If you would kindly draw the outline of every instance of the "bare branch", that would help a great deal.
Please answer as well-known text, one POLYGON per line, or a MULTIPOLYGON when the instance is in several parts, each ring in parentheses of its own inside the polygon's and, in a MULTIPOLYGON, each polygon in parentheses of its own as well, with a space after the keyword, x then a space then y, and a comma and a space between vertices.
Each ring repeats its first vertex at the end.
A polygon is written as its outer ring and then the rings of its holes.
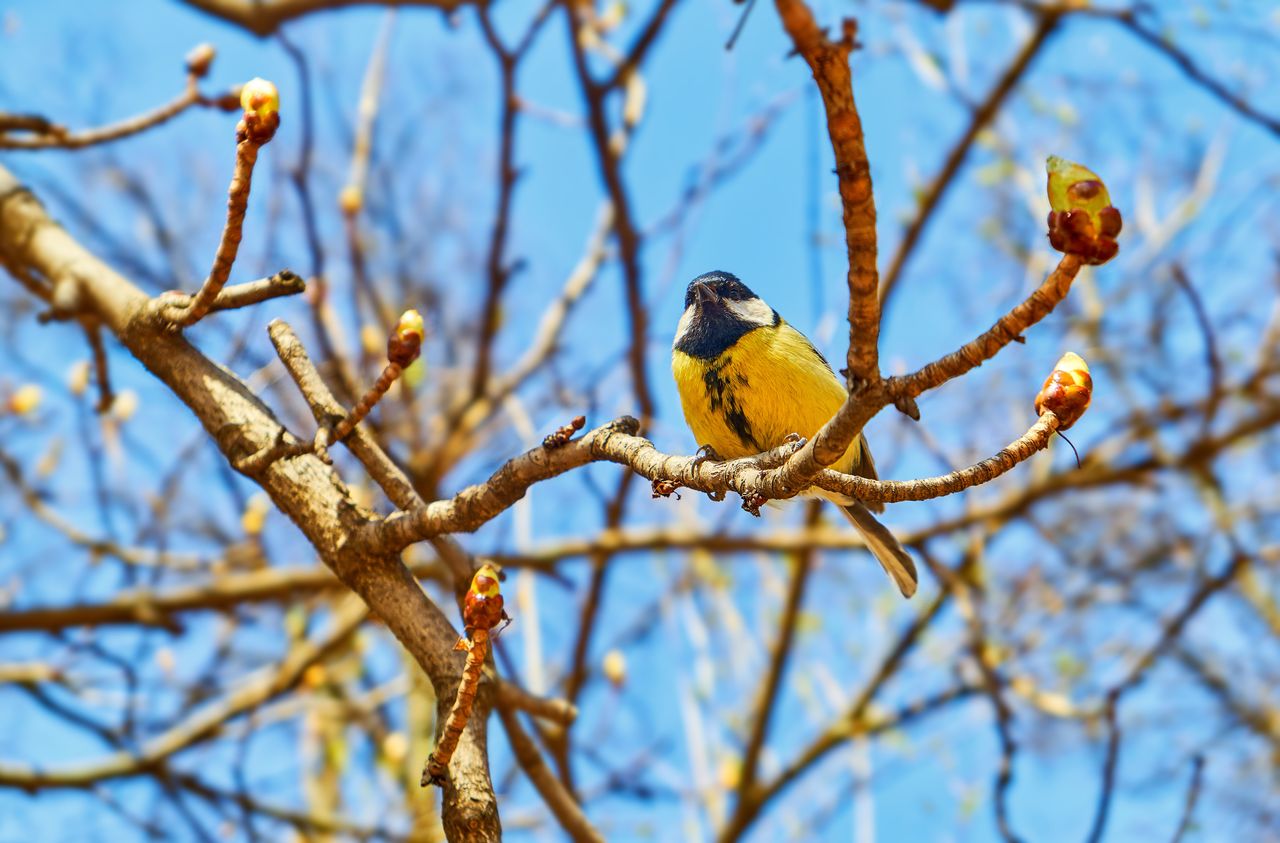
POLYGON ((209 100, 200 95, 195 78, 191 76, 183 93, 168 103, 150 111, 107 126, 74 132, 41 118, 28 118, 24 120, 5 120, 0 117, 0 149, 22 150, 77 149, 107 143, 134 135, 163 124, 196 105, 222 107, 222 100, 209 100), (8 133, 17 129, 34 132, 35 137, 14 137, 8 133))
POLYGON ((975 141, 984 128, 996 117, 1008 96, 1017 85, 1058 26, 1062 16, 1054 12, 1039 14, 1037 26, 984 99, 973 111, 966 129, 950 150, 939 173, 930 181, 928 188, 920 198, 917 210, 892 257, 879 290, 881 306, 885 306, 901 277, 904 269, 925 229, 957 175, 975 141))
POLYGON ((218 700, 204 707, 145 744, 137 752, 121 751, 98 761, 61 768, 43 769, 24 765, 0 764, 0 786, 14 786, 30 790, 46 788, 83 787, 105 779, 136 775, 147 771, 174 754, 217 735, 227 723, 292 688, 308 667, 325 657, 332 649, 351 635, 366 620, 368 609, 355 595, 348 595, 335 611, 332 627, 324 637, 293 646, 287 656, 273 669, 261 672, 218 700))
POLYGON ((394 5, 408 7, 413 6, 439 9, 447 14, 475 1, 471 0, 272 0, 266 3, 259 0, 184 0, 187 4, 245 29, 258 36, 269 36, 287 22, 309 15, 349 7, 394 5))
POLYGON ((804 0, 775 0, 778 13, 797 51, 809 65, 823 100, 841 197, 848 259, 849 321, 848 377, 853 386, 879 382, 878 341, 880 326, 880 306, 878 296, 876 209, 862 126, 854 99, 849 59, 855 44, 857 26, 853 19, 845 19, 840 41, 831 41, 817 23, 804 0))

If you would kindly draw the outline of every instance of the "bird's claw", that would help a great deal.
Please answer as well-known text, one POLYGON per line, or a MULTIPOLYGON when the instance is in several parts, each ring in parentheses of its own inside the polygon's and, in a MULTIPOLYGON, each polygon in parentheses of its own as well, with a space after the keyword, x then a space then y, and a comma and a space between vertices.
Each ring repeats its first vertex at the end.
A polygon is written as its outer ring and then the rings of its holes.
POLYGON ((694 455, 694 465, 696 466, 708 461, 715 462, 721 461, 721 459, 711 444, 701 444, 694 455))
POLYGON ((794 445, 794 450, 798 450, 801 448, 807 443, 807 439, 796 432, 788 433, 784 439, 784 443, 794 445))

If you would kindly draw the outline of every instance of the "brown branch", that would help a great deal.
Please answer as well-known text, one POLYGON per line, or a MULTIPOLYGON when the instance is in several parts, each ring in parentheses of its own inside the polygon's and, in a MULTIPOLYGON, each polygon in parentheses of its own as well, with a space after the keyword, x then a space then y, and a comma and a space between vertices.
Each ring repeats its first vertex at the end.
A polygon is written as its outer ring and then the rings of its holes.
POLYGON ((401 375, 403 370, 401 366, 394 362, 388 362, 379 377, 347 415, 343 417, 333 429, 332 442, 342 442, 350 433, 367 415, 401 375))
POLYGON ((478 10, 481 31, 498 64, 500 111, 499 125, 498 194, 485 266, 488 282, 481 310, 480 332, 476 342, 476 358, 471 378, 470 395, 472 402, 486 393, 492 365, 493 344, 497 333, 501 299, 512 274, 512 268, 507 265, 505 253, 507 244, 513 195, 519 174, 514 163, 519 102, 516 90, 517 55, 507 50, 493 26, 487 5, 481 5, 478 10))
POLYGON ((1171 39, 1143 24, 1138 18, 1138 11, 1127 9, 1104 16, 1116 21, 1155 50, 1163 54, 1182 70, 1185 75, 1239 114, 1280 138, 1280 119, 1257 109, 1244 98, 1233 93, 1221 82, 1202 69, 1190 54, 1176 46, 1171 39))
POLYGON ((306 280, 286 268, 269 277, 250 282, 223 287, 211 304, 210 311, 218 311, 236 309, 255 305, 276 298, 299 294, 306 290, 306 280))
POLYGON ((518 715, 514 710, 499 706, 498 712, 515 756, 522 769, 562 828, 577 843, 603 843, 605 838, 593 827, 577 802, 556 777, 543 758, 536 745, 520 724, 518 715))
POLYGON ((107 126, 74 132, 39 118, 39 124, 27 120, 26 125, 9 125, 0 127, 0 149, 23 150, 64 149, 77 149, 110 142, 137 134, 165 123, 193 106, 221 104, 216 101, 205 100, 197 88, 195 77, 190 77, 183 93, 168 103, 150 111, 107 126), (36 132, 36 137, 13 137, 7 133, 14 129, 21 129, 36 132))
POLYGON ((996 454, 973 465, 941 476, 905 481, 881 481, 825 470, 816 479, 816 486, 868 502, 883 502, 920 501, 946 496, 990 481, 1006 473, 1047 446, 1059 426, 1059 419, 1050 411, 1046 411, 1027 432, 996 454))
POLYGON ((470 631, 470 638, 466 640, 466 660, 458 687, 435 750, 429 755, 420 783, 423 788, 429 784, 444 785, 448 779, 448 765, 469 722, 489 648, 489 629, 477 628, 470 631))
POLYGON ((849 321, 848 377, 854 386, 879 382, 878 341, 880 326, 880 307, 878 295, 876 212, 870 172, 861 122, 854 99, 849 58, 855 44, 857 25, 853 18, 843 21, 841 40, 831 41, 814 19, 812 12, 803 0, 775 0, 778 14, 797 51, 810 67, 826 111, 828 132, 835 158, 848 257, 849 321))
POLYGON ((614 229, 622 271, 630 335, 628 358, 641 426, 647 424, 654 414, 654 403, 646 365, 648 309, 644 300, 641 259, 642 236, 635 221, 630 199, 622 174, 621 163, 629 126, 615 136, 610 130, 606 102, 608 91, 592 78, 579 31, 581 27, 590 25, 582 13, 587 7, 565 1, 567 33, 579 86, 587 106, 589 128, 601 179, 614 211, 614 229))
POLYGON ((58 768, 43 769, 34 765, 0 764, 0 786, 17 787, 29 790, 46 788, 85 787, 103 780, 146 773, 171 756, 195 744, 217 736, 229 722, 294 687, 308 667, 316 663, 349 637, 366 620, 368 609, 354 595, 346 597, 335 611, 332 627, 323 637, 294 645, 287 656, 272 670, 264 671, 144 744, 137 752, 120 751, 101 760, 58 768))
POLYGON ((99 414, 108 412, 114 402, 114 395, 112 390, 107 356, 103 340, 101 327, 95 323, 86 326, 85 330, 93 358, 99 395, 99 399, 95 408, 99 414))
POLYGON ((243 224, 249 196, 253 169, 262 143, 253 137, 247 137, 237 143, 235 167, 228 191, 226 220, 209 274, 198 292, 180 303, 167 300, 170 296, 159 299, 161 317, 181 327, 189 327, 204 317, 211 309, 227 281, 241 242, 243 224))
POLYGON ((536 696, 518 685, 500 679, 497 694, 497 701, 500 708, 524 711, 535 717, 546 719, 563 726, 568 726, 576 720, 579 709, 566 700, 536 696))
POLYGON ((1196 755, 1192 762, 1192 773, 1184 803, 1181 819, 1172 839, 1172 843, 1180 843, 1190 829, 1194 820, 1195 809, 1202 789, 1205 760, 1202 755, 1196 755))
POLYGON ((272 0, 265 2, 258 0, 184 0, 188 5, 236 25, 256 35, 264 37, 272 34, 285 23, 311 14, 358 6, 394 6, 435 8, 446 13, 452 12, 476 0, 272 0))
MULTIPOLYGON (((755 785, 759 760, 767 739, 769 725, 782 682, 782 677, 791 655, 806 588, 812 573, 814 561, 812 549, 797 554, 790 560, 792 568, 791 577, 770 656, 770 662, 747 721, 751 728, 744 750, 738 789, 743 794, 750 794, 755 785)), ((820 520, 820 502, 811 502, 806 513, 806 527, 814 527, 820 520)))
MULTIPOLYGON (((346 413, 317 371, 300 340, 289 325, 282 320, 275 319, 268 326, 269 336, 279 357, 311 409, 318 424, 323 427, 335 419, 342 418, 346 413)), ((368 432, 357 426, 344 442, 392 502, 402 510, 425 505, 408 478, 383 450, 368 432)))
POLYGON ((916 396, 976 368, 1049 314, 1066 296, 1082 265, 1081 259, 1065 254, 1055 269, 1037 289, 985 332, 959 349, 927 365, 913 374, 888 378, 853 392, 838 412, 816 435, 781 466, 762 481, 759 490, 767 499, 780 499, 792 496, 813 484, 821 471, 840 457, 869 420, 890 402, 910 411, 916 396))
POLYGON ((930 182, 928 188, 920 198, 916 213, 903 235, 894 253, 879 289, 879 299, 883 309, 900 280, 905 266, 943 197, 954 181, 976 139, 997 115, 1009 95, 1022 78, 1053 32, 1057 29, 1061 16, 1053 11, 1038 15, 1038 25, 984 99, 973 111, 966 129, 950 150, 939 172, 930 182))
MULTIPOLYGON (((124 625, 133 626, 156 626, 176 630, 182 629, 178 615, 199 611, 228 611, 252 603, 283 601, 302 595, 342 589, 343 585, 329 568, 292 566, 241 573, 224 574, 208 582, 164 590, 140 589, 123 592, 102 603, 79 603, 63 606, 21 609, 12 608, 0 614, 0 633, 23 631, 59 632, 80 628, 124 625)), ((428 578, 451 583, 448 573, 437 559, 414 563, 409 569, 415 578, 428 578)))
MULTIPOLYGON (((213 364, 178 334, 147 318, 148 298, 136 287, 86 251, 53 222, 30 193, 0 167, 0 259, 74 289, 91 312, 195 414, 231 464, 271 446, 285 435, 279 424, 257 397, 225 368, 213 364)), ((279 509, 290 517, 340 580, 368 603, 429 677, 439 699, 451 699, 458 678, 456 662, 446 654, 458 635, 396 555, 357 551, 351 538, 375 516, 357 504, 333 469, 314 457, 304 456, 294 460, 276 462, 253 476, 279 509)), ((475 728, 468 729, 454 760, 452 786, 445 788, 442 816, 447 834, 466 832, 477 839, 496 840, 500 836, 496 803, 488 773, 484 719, 478 716, 475 728)), ((482 692, 476 704, 485 713, 492 701, 482 692)))
MULTIPOLYGON (((816 739, 773 779, 757 786, 751 791, 740 790, 738 801, 731 816, 717 837, 718 843, 731 843, 741 838, 767 805, 779 794, 812 768, 819 761, 846 740, 879 731, 884 722, 871 714, 871 706, 880 689, 896 674, 909 653, 915 648, 927 628, 937 619, 952 593, 950 589, 942 591, 926 606, 919 610, 915 618, 900 635, 892 648, 885 656, 843 716, 816 739)), ((972 693, 975 689, 963 688, 940 696, 919 711, 913 713, 910 706, 902 712, 907 718, 972 693)), ((971 563, 969 556, 959 570, 971 563)))
POLYGON ((430 464, 419 473, 426 478, 427 487, 435 486, 434 479, 441 477, 467 453, 472 450, 473 436, 491 418, 506 399, 513 394, 548 363, 558 348, 569 314, 598 277, 607 253, 607 239, 613 228, 613 208, 605 202, 583 255, 568 277, 560 294, 544 311, 534 338, 524 354, 509 372, 490 380, 487 392, 478 399, 467 399, 448 411, 443 426, 446 430, 446 439, 429 454, 430 464))
POLYGON ((86 533, 46 504, 39 493, 24 478, 20 463, 6 452, 0 448, 0 470, 18 492, 31 514, 62 535, 71 543, 82 548, 90 554, 112 557, 128 565, 147 567, 161 567, 185 571, 197 570, 203 567, 202 559, 194 555, 158 552, 138 547, 130 547, 86 533))
MULTIPOLYGON (((516 502, 534 484, 594 461, 609 461, 624 465, 650 480, 672 480, 680 487, 711 493, 733 491, 746 498, 771 488, 774 476, 788 465, 797 447, 791 443, 756 456, 725 462, 712 462, 696 457, 668 455, 657 450, 649 441, 635 435, 639 422, 624 416, 557 449, 536 448, 507 462, 484 483, 467 487, 452 498, 413 508, 365 529, 361 541, 381 550, 398 550, 441 533, 472 532, 516 502)), ((994 456, 968 468, 944 476, 913 481, 876 481, 825 470, 817 475, 815 486, 870 501, 922 500, 944 496, 996 478, 1044 447, 1058 424, 1055 416, 1047 411, 1026 434, 994 456)), ((779 499, 790 495, 773 496, 764 492, 767 499, 779 499)))
POLYGON ((894 399, 913 398, 950 380, 965 374, 993 357, 1010 342, 1020 341, 1024 333, 1051 313, 1066 297, 1082 265, 1081 259, 1073 255, 1063 255, 1057 266, 1040 286, 1024 300, 1003 316, 989 329, 957 350, 929 364, 912 374, 887 379, 887 390, 894 399))

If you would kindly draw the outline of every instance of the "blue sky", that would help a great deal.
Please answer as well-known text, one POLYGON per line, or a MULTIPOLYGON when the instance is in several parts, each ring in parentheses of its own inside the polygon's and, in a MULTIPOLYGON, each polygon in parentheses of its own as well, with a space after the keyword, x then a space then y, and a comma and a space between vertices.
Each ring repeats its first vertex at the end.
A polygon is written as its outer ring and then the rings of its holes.
MULTIPOLYGON (((1058 354, 1070 348, 1102 361, 1144 341, 1128 334, 1103 344, 1075 327, 1095 300, 1118 325, 1149 306, 1145 298, 1116 295, 1120 279, 1147 272, 1169 250, 1183 250, 1191 276, 1214 278, 1209 304, 1227 342, 1248 348, 1251 310, 1275 235, 1274 177, 1280 158, 1274 139, 1234 115, 1118 27, 1073 20, 1046 49, 1022 89, 976 149, 920 245, 882 326, 881 354, 887 372, 912 369, 957 346, 1027 293, 1051 258, 1042 236, 1041 163, 1050 152, 1087 162, 1104 177, 1133 229, 1144 212, 1163 220, 1215 160, 1218 188, 1194 223, 1154 254, 1129 240, 1119 261, 1085 278, 1071 301, 997 361, 921 402, 925 430, 956 459, 979 459, 1017 436, 1032 422, 1031 397, 1058 354), (1030 269, 1001 243, 1034 252, 1030 269), (1025 395, 1020 404, 967 397, 1025 395)), ((733 53, 722 49, 739 9, 726 2, 690 2, 677 10, 650 63, 648 113, 625 164, 643 229, 669 213, 721 137, 740 139, 754 114, 777 107, 776 123, 750 162, 695 209, 679 237, 654 237, 643 254, 651 321, 650 370, 661 412, 648 435, 668 452, 692 451, 665 365, 686 279, 713 268, 735 272, 836 359, 843 355, 844 258, 831 165, 803 64, 793 57, 768 4, 760 4, 733 53), (809 248, 814 207, 822 246, 809 248)), ((74 126, 96 124, 151 107, 181 90, 181 58, 193 44, 211 40, 220 52, 206 90, 265 75, 281 88, 283 126, 261 162, 249 219, 281 217, 280 227, 250 226, 235 277, 258 277, 286 265, 305 269, 305 244, 280 173, 297 159, 299 89, 293 67, 275 40, 259 40, 171 1, 97 4, 19 1, 2 7, 0 98, 5 110, 49 113, 74 126)), ((376 157, 404 145, 415 153, 395 175, 397 199, 405 208, 460 215, 456 231, 437 231, 442 216, 407 214, 404 238, 433 246, 414 268, 450 292, 443 319, 472 309, 483 286, 470 250, 482 248, 492 207, 496 76, 469 11, 451 27, 436 13, 405 10, 396 25, 376 157)), ((825 3, 823 14, 858 13, 865 50, 855 56, 856 85, 876 185, 883 259, 891 253, 915 196, 966 122, 966 109, 938 80, 958 80, 962 99, 978 99, 1029 28, 1021 12, 984 4, 942 21, 907 4, 825 3)), ((600 735, 621 752, 660 744, 669 754, 651 769, 652 780, 674 787, 689 747, 678 709, 685 699, 709 717, 740 708, 730 643, 719 624, 736 610, 760 636, 769 631, 782 569, 774 560, 724 567, 731 586, 672 602, 649 637, 627 650, 633 680, 623 701, 603 687, 585 696, 579 735, 600 735), (704 647, 688 629, 701 613, 717 630, 704 647), (723 682, 700 698, 703 667, 723 682)), ((926 723, 908 747, 889 740, 873 749, 876 829, 881 839, 993 840, 988 787, 995 759, 989 707, 979 699, 926 723)), ((526 171, 516 195, 511 254, 528 260, 503 309, 511 328, 498 347, 501 361, 518 357, 545 302, 575 264, 602 196, 592 151, 579 130, 531 117, 522 122, 518 162, 526 171)), ((193 112, 154 132, 86 155, 142 178, 164 202, 162 212, 190 245, 191 275, 198 278, 215 243, 231 156, 231 117, 193 112)), ((344 177, 351 113, 382 12, 354 9, 294 24, 286 31, 314 62, 320 169, 314 178, 338 290, 348 283, 333 198, 344 177)), ((1013 796, 1013 824, 1037 841, 1082 838, 1096 794, 1100 743, 1063 726, 1020 760, 1013 796)), ((833 593, 810 596, 817 627, 808 644, 831 649, 830 676, 849 694, 912 610, 886 602, 879 571, 845 566, 831 553, 822 572, 833 593)), ((138 243, 137 259, 160 267, 156 238, 104 165, 90 177, 71 153, 0 158, 36 187, 59 187, 91 208, 105 229, 96 235, 49 194, 47 201, 87 243, 138 243)), ((567 336, 573 362, 562 374, 594 406, 593 422, 633 409, 621 357, 621 284, 611 267, 583 302, 567 336)), ((137 391, 142 412, 119 432, 129 453, 110 460, 109 488, 158 491, 171 449, 200 439, 195 423, 118 347, 111 358, 117 388, 137 391)), ((1180 809, 1186 767, 1161 739, 1127 744, 1120 779, 1132 787, 1115 806, 1109 840, 1168 835, 1180 809)), ((106 564, 67 590, 71 560, 48 563, 66 544, 11 512, 0 554, 0 577, 20 579, 22 605, 106 597, 126 576, 106 564)), ((587 476, 609 489, 617 470, 608 466, 551 482, 466 542, 476 550, 520 547, 527 517, 537 540, 587 533, 599 522, 587 476)), ((1168 18, 1212 70, 1246 86, 1259 109, 1280 113, 1280 91, 1259 84, 1275 64, 1269 4, 1231 4, 1232 19, 1261 21, 1258 39, 1197 29, 1193 10, 1168 18)), ((118 834, 118 819, 79 793, 28 796, 0 790, 0 841, 118 834)), ((601 655, 689 560, 656 553, 617 561, 596 643, 601 655)), ((96 741, 49 725, 25 698, 0 687, 0 703, 16 714, 0 724, 0 758, 71 759, 104 751, 96 741)), ((56 385, 85 351, 71 329, 24 322, 1 361, 0 383, 37 379, 56 385)), ((271 357, 264 323, 280 314, 307 332, 304 306, 281 302, 224 317, 194 333, 198 344, 219 360, 244 337, 244 352, 230 363, 244 377, 271 357)), ((542 111, 582 114, 558 15, 521 71, 520 91, 542 111)), ((61 511, 111 535, 131 536, 145 516, 122 506, 104 520, 95 506, 85 452, 68 446, 56 488, 61 511)), ((689 819, 680 803, 606 799, 591 809, 613 839, 667 839, 689 819)), ((899 418, 885 414, 869 429, 883 473, 898 479, 941 471, 899 418)), ((822 839, 857 839, 848 782, 851 753, 841 749, 800 787, 826 780, 817 802, 833 801, 822 839)), ((648 503, 646 492, 631 507, 636 524, 709 522, 754 530, 737 508, 694 499, 648 503)), ((816 728, 804 713, 823 707, 810 675, 789 682, 772 735, 786 760, 816 728)), ((56 395, 43 425, 3 431, 15 448, 43 452, 54 435, 74 440, 89 422, 66 394, 56 395)), ((287 800, 294 735, 277 728, 254 744, 255 774, 287 800)), ((577 606, 573 594, 540 581, 541 644, 554 663, 572 646, 574 629, 551 620, 577 606)), ((1099 377, 1094 410, 1075 430, 1085 451, 1130 400, 1152 400, 1099 377)), ((950 678, 950 665, 917 654, 908 678, 889 689, 886 704, 915 698, 950 678)), ((447 482, 454 489, 483 476, 504 456, 537 440, 511 434, 465 463, 447 482)), ((201 618, 179 645, 180 662, 195 671, 209 659, 217 621, 201 618)), ((1199 365, 1192 314, 1173 317, 1170 367, 1199 365)), ((962 501, 894 507, 887 520, 904 529, 961 511, 962 501)), ((295 564, 309 559, 294 529, 277 518, 266 535, 274 558, 295 564)), ((537 432, 562 424, 565 409, 548 405, 542 380, 524 397, 537 432)), ((38 657, 50 647, 42 638, 0 638, 0 662, 38 657)), ((218 491, 199 515, 233 530, 242 502, 218 491)), ((1016 532, 994 544, 999 563, 1016 566, 1032 544, 1016 532)), ((511 2, 498 15, 509 40, 537 4, 511 2)), ((752 840, 781 839, 790 814, 775 810, 757 826, 752 840)), ((218 456, 197 449, 188 470, 201 477, 221 476, 218 456)), ((1231 621, 1206 615, 1191 632, 1229 640, 1231 621)), ((109 632, 99 642, 126 652, 160 646, 109 632)), ((227 752, 191 753, 214 780, 227 752)), ((1168 714, 1145 690, 1131 697, 1132 710, 1168 714)), ((400 669, 393 650, 383 641, 382 679, 400 669)), ((125 802, 147 803, 140 785, 113 790, 125 802)), ((519 663, 525 652, 519 623, 506 645, 519 663)), ((1037 460, 1065 468, 1071 455, 1057 447, 1037 460)), ((972 493, 980 499, 1017 487, 1012 479, 972 493)), ((495 739, 495 771, 511 766, 504 743, 495 739)), ((159 690, 151 701, 161 713, 181 702, 159 690)), ((379 258, 407 245, 383 239, 375 244, 379 258)), ((576 585, 586 581, 585 564, 564 567, 576 585)), ((531 793, 520 782, 511 800, 527 806, 531 793)), ((1236 481, 1243 492, 1260 479, 1247 471, 1236 481)), ((1116 631, 1133 620, 1117 609, 1116 631)))

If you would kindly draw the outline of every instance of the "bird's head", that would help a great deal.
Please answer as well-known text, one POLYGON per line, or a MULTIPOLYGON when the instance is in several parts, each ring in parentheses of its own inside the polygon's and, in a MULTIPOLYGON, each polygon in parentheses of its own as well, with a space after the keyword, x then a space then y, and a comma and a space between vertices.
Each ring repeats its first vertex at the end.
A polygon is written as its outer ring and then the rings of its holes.
POLYGON ((674 349, 701 359, 714 359, 748 332, 756 329, 779 325, 779 315, 736 277, 726 272, 710 272, 697 277, 688 286, 685 301, 685 309, 678 324, 673 345, 674 349))

